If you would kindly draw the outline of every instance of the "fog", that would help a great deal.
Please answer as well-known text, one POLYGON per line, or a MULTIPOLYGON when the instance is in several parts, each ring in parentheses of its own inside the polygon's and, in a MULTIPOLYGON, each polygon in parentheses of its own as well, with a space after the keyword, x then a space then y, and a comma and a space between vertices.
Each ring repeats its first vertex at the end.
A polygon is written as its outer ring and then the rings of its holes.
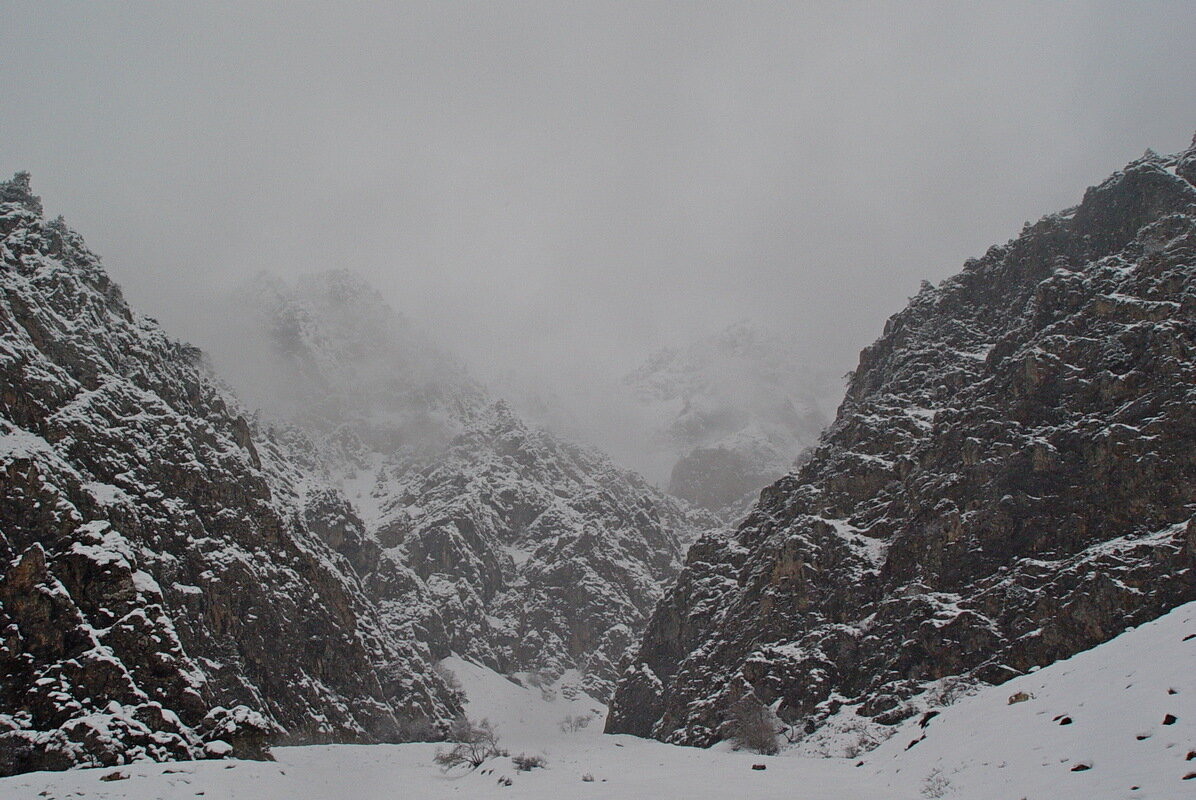
POLYGON ((843 373, 925 278, 938 282, 1030 220, 1077 202, 1085 188, 1150 148, 1172 152, 1187 144, 1196 125, 1196 7, 1189 3, 958 4, 742 3, 409 3, 383 9, 371 4, 64 4, 40 2, 0 5, 0 169, 30 171, 50 213, 62 213, 104 259, 134 305, 180 335, 229 358, 226 292, 263 269, 289 278, 333 268, 357 271, 431 338, 459 355, 479 379, 506 391, 559 399, 567 416, 608 420, 589 426, 594 439, 619 432, 603 392, 663 345, 681 346, 745 319, 777 330, 813 367, 843 373))

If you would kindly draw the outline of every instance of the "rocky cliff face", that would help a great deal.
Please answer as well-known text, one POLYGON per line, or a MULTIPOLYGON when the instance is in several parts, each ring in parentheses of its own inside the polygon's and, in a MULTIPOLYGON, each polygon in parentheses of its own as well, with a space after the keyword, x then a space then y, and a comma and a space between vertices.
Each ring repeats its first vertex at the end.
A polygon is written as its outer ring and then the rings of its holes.
POLYGON ((797 455, 814 444, 829 420, 829 412, 843 384, 823 370, 803 367, 796 351, 774 334, 743 322, 684 347, 659 351, 623 380, 641 404, 659 419, 656 433, 662 447, 675 457, 669 487, 672 494, 733 521, 740 520, 758 496, 759 491, 792 469, 797 455))
POLYGON ((807 463, 766 490, 751 516, 734 532, 706 536, 690 551, 685 570, 654 613, 636 660, 617 686, 607 730, 709 746, 732 732, 729 708, 740 701, 770 706, 799 733, 815 731, 828 715, 846 710, 888 725, 909 716, 918 695, 948 676, 996 683, 1095 645, 1196 596, 1196 146, 1175 158, 1148 154, 1086 193, 1080 205, 1027 227, 1017 239, 991 250, 935 289, 927 284, 863 354, 836 419, 807 463))
MULTIPOLYGON (((542 672, 550 680, 573 668, 581 672, 581 687, 597 698, 607 698, 626 657, 666 585, 679 571, 684 550, 697 526, 712 523, 592 450, 562 442, 547 432, 529 428, 501 401, 438 455, 420 462, 383 467, 378 480, 387 493, 375 535, 390 562, 409 566, 424 582, 443 621, 446 648, 504 672, 542 672)), ((371 584, 380 600, 401 620, 404 610, 422 606, 394 597, 383 572, 371 584)))
POLYGON ((457 697, 432 671, 425 653, 388 637, 350 564, 316 534, 332 515, 300 506, 280 485, 296 467, 285 460, 286 447, 254 436, 232 397, 211 378, 198 350, 169 339, 152 320, 133 314, 84 242, 60 220, 46 221, 24 174, 0 186, 0 673, 0 774, 81 764, 113 764, 135 757, 180 758, 228 754, 261 755, 268 738, 294 742, 400 740, 413 720, 445 718, 460 710, 457 697))

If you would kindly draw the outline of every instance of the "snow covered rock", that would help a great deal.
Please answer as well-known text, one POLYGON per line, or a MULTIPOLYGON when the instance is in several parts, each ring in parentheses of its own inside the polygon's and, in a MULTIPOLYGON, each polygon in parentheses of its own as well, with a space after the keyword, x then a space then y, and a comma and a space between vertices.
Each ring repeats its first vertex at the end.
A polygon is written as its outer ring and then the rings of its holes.
POLYGON ((907 718, 930 683, 951 676, 996 684, 1109 639, 1196 596, 1196 371, 1196 190, 1189 167, 1196 147, 1175 158, 1149 154, 1087 192, 1081 205, 1027 227, 1020 237, 969 262, 958 276, 922 290, 862 355, 836 420, 802 468, 771 486, 739 530, 705 536, 690 552, 683 573, 652 616, 636 661, 615 690, 607 730, 707 746, 732 734, 728 708, 745 696, 774 709, 799 734, 812 732, 841 706, 858 706, 861 715, 891 726, 907 718))
POLYGON ((585 689, 599 699, 607 697, 619 669, 667 583, 680 569, 681 559, 697 516, 634 474, 614 467, 601 453, 563 442, 545 431, 529 428, 500 401, 443 452, 421 464, 405 465, 385 478, 390 494, 376 533, 388 558, 411 567, 435 595, 445 625, 448 649, 504 672, 545 671, 556 677, 572 667, 582 671, 585 689))
POLYGON ((300 507, 278 489, 278 477, 295 468, 279 462, 280 447, 254 437, 234 398, 212 378, 199 350, 168 338, 152 320, 133 314, 84 242, 60 220, 46 221, 24 174, 0 185, 0 674, 0 772, 153 759, 202 757, 207 743, 219 739, 240 755, 260 755, 268 741, 393 740, 403 736, 403 715, 449 717, 459 709, 455 696, 418 653, 402 650, 380 635, 381 626, 352 569, 310 529, 300 507), (384 683, 379 675, 396 672, 415 677, 384 683), (229 709, 229 719, 212 722, 215 708, 229 709))

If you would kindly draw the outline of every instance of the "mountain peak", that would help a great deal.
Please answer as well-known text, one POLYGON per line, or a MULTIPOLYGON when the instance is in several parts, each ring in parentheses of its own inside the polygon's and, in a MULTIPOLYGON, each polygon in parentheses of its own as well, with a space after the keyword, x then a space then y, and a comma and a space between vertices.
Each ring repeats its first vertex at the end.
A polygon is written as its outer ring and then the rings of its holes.
POLYGON ((33 211, 40 216, 43 210, 40 197, 33 194, 31 188, 31 175, 26 171, 20 171, 15 173, 11 180, 0 183, 0 203, 18 203, 33 211))

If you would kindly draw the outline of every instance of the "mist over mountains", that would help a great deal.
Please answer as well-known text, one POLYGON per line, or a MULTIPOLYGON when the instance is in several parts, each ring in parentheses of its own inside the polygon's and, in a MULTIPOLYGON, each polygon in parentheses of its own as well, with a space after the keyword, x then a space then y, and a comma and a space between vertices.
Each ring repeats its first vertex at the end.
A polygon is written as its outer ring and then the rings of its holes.
POLYGON ((333 271, 290 283, 259 275, 232 298, 242 381, 264 407, 252 412, 216 377, 206 356, 132 311, 95 256, 61 218, 48 220, 25 172, 0 186, 5 363, 0 550, 8 565, 0 580, 1 663, 11 678, 0 697, 0 767, 6 774, 144 759, 267 758, 271 743, 416 741, 452 737, 467 697, 443 664, 471 664, 551 696, 611 707, 605 730, 702 746, 749 739, 747 718, 773 731, 756 748, 771 753, 780 734, 811 749, 868 746, 921 710, 924 725, 964 687, 1001 683, 1106 640, 1196 598, 1191 449, 1193 220, 1196 216, 1196 144, 1173 157, 1148 153, 1087 192, 1079 205, 1043 219, 938 287, 927 285, 862 354, 831 428, 817 435, 830 383, 766 333, 745 324, 650 358, 623 382, 656 422, 650 436, 675 459, 668 494, 598 451, 529 424, 349 272, 333 271), (753 504, 755 486, 783 473, 753 504))
POLYGON ((797 454, 815 442, 842 394, 842 371, 812 362, 804 349, 767 327, 744 320, 680 346, 644 354, 638 365, 621 376, 592 375, 582 384, 546 375, 538 386, 534 373, 507 369, 489 390, 470 374, 463 358, 439 343, 438 330, 421 328, 358 275, 345 269, 286 279, 264 272, 225 293, 198 298, 208 322, 194 339, 210 354, 219 373, 251 405, 341 441, 327 446, 418 449, 422 440, 431 447, 474 417, 482 396, 501 396, 530 421, 569 439, 596 446, 677 496, 706 509, 729 514, 744 513, 755 492, 790 469, 797 454), (718 487, 700 474, 713 470, 735 474, 718 487))
POLYGON ((972 4, 493 2, 370 4, 76 4, 8 3, 0 35, 0 681, 0 798, 391 800, 395 797, 661 800, 975 800, 1179 797, 1196 783, 1196 138, 1189 139, 1196 100, 1196 6, 1166 1, 972 4))

